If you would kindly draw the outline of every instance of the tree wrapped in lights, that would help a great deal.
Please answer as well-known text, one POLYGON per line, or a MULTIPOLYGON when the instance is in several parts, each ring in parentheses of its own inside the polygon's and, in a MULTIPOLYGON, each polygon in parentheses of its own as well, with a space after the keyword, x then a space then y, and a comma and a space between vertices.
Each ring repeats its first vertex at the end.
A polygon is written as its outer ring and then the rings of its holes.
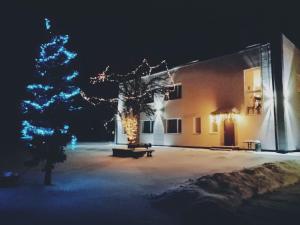
POLYGON ((139 144, 140 140, 139 136, 140 132, 140 115, 143 113, 149 117, 155 115, 155 110, 151 104, 149 104, 149 99, 152 99, 154 95, 167 95, 170 91, 174 90, 174 82, 165 60, 154 66, 150 66, 147 60, 145 58, 142 63, 131 72, 126 74, 107 74, 108 66, 105 71, 90 79, 91 84, 111 82, 116 84, 118 88, 118 97, 110 98, 109 99, 96 97, 88 97, 83 91, 81 94, 83 98, 95 106, 102 103, 108 103, 112 105, 121 119, 123 127, 127 136, 129 144, 139 144), (153 74, 154 72, 162 68, 164 66, 165 72, 153 74), (118 110, 118 102, 121 106, 118 110))
POLYGON ((27 162, 28 165, 33 166, 43 162, 44 163, 43 170, 45 172, 44 185, 51 185, 51 176, 55 163, 66 161, 66 156, 64 148, 68 142, 74 143, 76 137, 70 133, 70 127, 66 121, 70 112, 80 109, 80 107, 75 107, 75 98, 80 95, 80 90, 75 84, 75 80, 79 73, 78 71, 72 69, 72 61, 76 58, 77 54, 66 49, 65 45, 69 42, 69 35, 53 35, 51 31, 51 25, 50 20, 45 19, 45 27, 48 42, 41 44, 39 54, 36 60, 36 73, 34 77, 35 83, 27 85, 26 89, 28 93, 28 99, 24 100, 21 106, 24 119, 22 123, 21 137, 23 140, 28 151, 29 150, 33 157, 31 161, 27 162))

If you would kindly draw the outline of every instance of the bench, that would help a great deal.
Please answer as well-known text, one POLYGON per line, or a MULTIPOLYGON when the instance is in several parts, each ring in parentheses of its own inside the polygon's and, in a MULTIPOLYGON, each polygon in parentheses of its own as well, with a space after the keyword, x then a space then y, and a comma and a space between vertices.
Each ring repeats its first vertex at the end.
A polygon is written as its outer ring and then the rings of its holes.
POLYGON ((150 143, 142 143, 138 144, 128 144, 128 148, 134 149, 137 148, 146 148, 147 149, 152 147, 152 144, 150 143))
POLYGON ((0 170, 0 187, 16 186, 18 184, 19 178, 20 177, 18 173, 9 171, 5 171, 1 172, 0 170))
POLYGON ((138 150, 132 149, 128 149, 114 148, 112 149, 113 153, 113 156, 122 157, 129 157, 138 158, 142 157, 146 154, 147 157, 152 157, 152 152, 153 154, 154 150, 144 149, 136 149, 138 150))
POLYGON ((154 150, 138 150, 134 152, 145 152, 147 157, 152 157, 152 152, 153 154, 154 150))

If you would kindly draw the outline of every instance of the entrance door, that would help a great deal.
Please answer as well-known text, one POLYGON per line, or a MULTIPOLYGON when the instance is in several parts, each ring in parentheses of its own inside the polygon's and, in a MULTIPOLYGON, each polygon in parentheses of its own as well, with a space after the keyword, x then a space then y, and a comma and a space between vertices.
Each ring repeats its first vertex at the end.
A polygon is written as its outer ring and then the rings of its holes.
POLYGON ((227 146, 235 146, 235 140, 234 125, 234 121, 231 119, 225 119, 224 122, 224 145, 227 146))

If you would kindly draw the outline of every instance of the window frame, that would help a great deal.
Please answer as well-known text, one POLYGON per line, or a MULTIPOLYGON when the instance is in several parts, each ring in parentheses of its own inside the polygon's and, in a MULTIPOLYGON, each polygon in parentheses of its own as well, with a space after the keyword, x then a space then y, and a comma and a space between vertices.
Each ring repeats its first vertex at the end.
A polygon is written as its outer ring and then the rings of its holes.
POLYGON ((165 134, 182 134, 182 118, 167 118, 169 119, 165 119, 164 122, 165 134), (176 126, 176 132, 168 132, 168 121, 170 121, 171 120, 175 120, 177 121, 176 126))
MULTIPOLYGON (((180 92, 178 94, 179 96, 175 98, 166 97, 168 96, 166 95, 165 94, 164 101, 176 100, 181 99, 182 99, 182 83, 176 83, 174 84, 175 90, 173 90, 177 92, 176 89, 178 87, 180 87, 179 91, 180 89, 180 92)), ((173 88, 173 85, 170 85, 166 87, 169 89, 173 88)))
POLYGON ((243 81, 244 89, 244 100, 245 114, 248 116, 255 116, 260 115, 262 114, 263 106, 263 100, 264 102, 263 95, 263 80, 261 68, 260 66, 255 66, 257 67, 252 67, 243 70, 243 77, 244 83, 243 81), (248 91, 246 87, 247 87, 246 82, 246 75, 247 71, 254 70, 255 70, 258 69, 260 70, 260 79, 261 81, 260 86, 260 90, 256 90, 248 91), (259 109, 253 108, 256 106, 249 106, 246 99, 249 97, 247 96, 254 95, 251 97, 254 97, 255 93, 259 93, 261 97, 260 96, 260 100, 258 100, 260 107, 259 109), (250 113, 251 111, 252 109, 252 113, 250 113))
POLYGON ((141 125, 142 125, 141 129, 141 133, 144 134, 153 134, 154 132, 154 120, 141 120, 141 125), (146 122, 150 122, 150 132, 144 132, 144 130, 145 124, 144 123, 146 122))
POLYGON ((200 135, 202 133, 201 118, 200 116, 195 116, 197 117, 193 117, 193 134, 198 135, 200 135), (198 118, 199 120, 199 133, 196 129, 196 122, 198 118))
POLYGON ((209 134, 219 134, 220 130, 220 123, 216 117, 211 117, 209 121, 209 134), (213 128, 214 127, 213 124, 216 124, 217 130, 218 131, 214 131, 213 128))

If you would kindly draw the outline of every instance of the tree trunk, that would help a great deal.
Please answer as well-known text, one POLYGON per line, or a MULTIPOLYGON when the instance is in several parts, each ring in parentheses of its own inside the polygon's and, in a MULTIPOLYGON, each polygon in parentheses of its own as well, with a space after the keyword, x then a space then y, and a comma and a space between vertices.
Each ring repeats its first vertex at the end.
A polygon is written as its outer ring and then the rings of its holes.
POLYGON ((47 185, 48 186, 52 184, 52 174, 53 164, 48 160, 47 160, 44 171, 45 171, 44 181, 44 185, 47 185))
POLYGON ((136 138, 134 142, 134 144, 140 144, 140 114, 139 114, 136 116, 137 120, 137 127, 136 132, 137 130, 136 138))

